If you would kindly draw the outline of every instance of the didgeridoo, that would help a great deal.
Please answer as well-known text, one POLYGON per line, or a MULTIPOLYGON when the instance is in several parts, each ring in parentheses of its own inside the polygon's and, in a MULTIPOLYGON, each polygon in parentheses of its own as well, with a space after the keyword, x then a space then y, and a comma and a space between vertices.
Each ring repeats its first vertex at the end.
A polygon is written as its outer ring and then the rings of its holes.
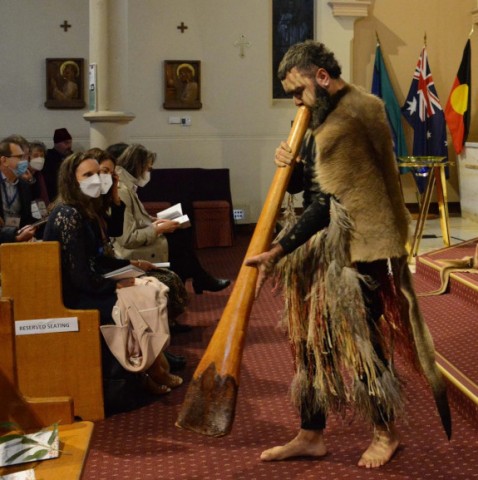
MULTIPOLYGON (((190 430, 205 435, 219 437, 229 433, 233 424, 239 381, 240 367, 249 317, 255 294, 255 289, 258 272, 256 268, 242 265, 230 296, 216 329, 188 387, 187 393, 176 423, 178 427, 190 430)), ((246 258, 262 253, 269 248, 278 215, 295 162, 291 166, 277 169, 267 195, 266 200, 252 237, 246 254, 246 258)), ((296 158, 309 123, 310 111, 302 105, 296 115, 287 142, 296 158)))

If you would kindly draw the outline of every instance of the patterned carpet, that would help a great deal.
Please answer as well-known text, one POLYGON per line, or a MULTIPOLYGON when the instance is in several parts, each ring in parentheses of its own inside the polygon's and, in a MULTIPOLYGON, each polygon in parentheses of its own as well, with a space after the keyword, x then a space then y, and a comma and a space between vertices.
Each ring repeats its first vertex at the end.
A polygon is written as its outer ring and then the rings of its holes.
MULTIPOLYGON (((190 312, 187 322, 194 327, 191 332, 179 334, 173 339, 171 351, 188 356, 189 366, 183 373, 186 384, 142 409, 114 416, 97 423, 84 477, 89 480, 132 479, 208 480, 343 479, 357 480, 366 479, 478 479, 478 428, 454 409, 453 441, 448 442, 442 430, 429 392, 420 379, 410 371, 402 372, 405 381, 408 404, 408 419, 399 423, 403 443, 390 463, 381 469, 370 471, 356 467, 359 456, 369 443, 371 430, 358 418, 329 418, 326 440, 330 453, 321 460, 297 459, 266 464, 258 459, 261 451, 274 445, 285 443, 295 435, 298 427, 298 418, 289 401, 288 392, 292 372, 291 357, 284 334, 277 326, 282 304, 280 297, 273 295, 267 285, 253 307, 243 359, 236 415, 232 433, 219 439, 206 437, 176 428, 174 424, 184 396, 187 385, 221 314, 231 289, 215 294, 191 295, 190 312)), ((248 243, 248 236, 238 235, 234 248, 199 250, 203 264, 218 276, 233 278, 237 272, 248 243)))
MULTIPOLYGON (((478 335, 477 311, 478 299, 478 274, 469 272, 455 272, 451 276, 448 293, 438 296, 421 297, 420 304, 434 339, 436 349, 439 354, 437 358, 438 362, 452 377, 453 381, 450 385, 450 395, 456 406, 462 413, 474 423, 478 423, 478 360, 478 352, 476 348, 476 339, 478 335), (462 390, 466 391, 467 396, 463 396, 462 390), (474 397, 474 402, 470 401, 469 397, 474 397)), ((451 247, 436 250, 422 255, 417 263, 415 278, 415 285, 418 292, 430 292, 440 287, 439 268, 443 266, 443 259, 461 259, 465 257, 473 256, 477 243, 475 239, 466 241, 451 247)))

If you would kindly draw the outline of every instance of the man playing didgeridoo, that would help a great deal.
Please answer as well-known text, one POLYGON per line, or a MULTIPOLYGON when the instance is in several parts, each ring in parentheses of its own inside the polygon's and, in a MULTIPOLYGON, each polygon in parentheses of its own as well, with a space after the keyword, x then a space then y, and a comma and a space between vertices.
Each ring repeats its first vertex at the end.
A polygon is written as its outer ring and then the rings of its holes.
MULTIPOLYGON (((291 395, 300 412, 301 426, 298 435, 289 443, 264 451, 260 457, 264 462, 306 455, 321 458, 327 451, 323 435, 327 414, 352 407, 374 426, 372 441, 357 464, 367 468, 380 467, 390 460, 399 445, 399 437, 394 422, 404 410, 401 383, 395 371, 394 353, 399 350, 426 378, 431 386, 447 436, 451 436, 451 421, 444 382, 435 364, 433 343, 419 311, 407 262, 408 214, 401 195, 390 130, 382 101, 343 80, 340 67, 333 54, 321 43, 309 41, 291 47, 279 65, 278 75, 286 92, 292 95, 297 106, 306 105, 312 112, 310 135, 304 142, 299 160, 304 182, 304 212, 296 223, 264 253, 248 258, 245 264, 259 268, 257 294, 269 274, 280 272, 285 298, 285 316, 296 368, 291 395)), ((285 167, 293 161, 289 146, 283 142, 276 151, 275 164, 285 167)))

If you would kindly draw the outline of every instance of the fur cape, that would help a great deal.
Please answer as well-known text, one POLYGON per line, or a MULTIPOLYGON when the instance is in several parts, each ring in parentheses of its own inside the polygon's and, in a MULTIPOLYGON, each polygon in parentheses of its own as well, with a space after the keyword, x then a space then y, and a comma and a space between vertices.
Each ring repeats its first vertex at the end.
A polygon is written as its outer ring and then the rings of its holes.
POLYGON ((352 85, 346 85, 348 92, 342 97, 336 107, 328 116, 325 121, 315 132, 317 151, 316 168, 318 181, 323 191, 332 194, 347 210, 354 223, 354 229, 351 240, 351 261, 369 261, 406 255, 405 245, 408 239, 409 214, 404 204, 399 183, 398 171, 394 157, 390 129, 382 102, 378 97, 364 92, 352 85))
POLYGON ((285 319, 295 358, 296 372, 292 387, 293 400, 301 408, 342 411, 350 404, 374 424, 399 415, 403 406, 401 383, 395 372, 394 355, 398 347, 430 384, 447 436, 451 436, 451 421, 444 380, 435 363, 433 342, 419 310, 406 258, 409 216, 402 199, 393 152, 391 136, 382 101, 349 84, 335 108, 315 132, 317 151, 316 165, 317 179, 323 191, 332 195, 330 225, 284 259, 280 265, 285 296, 285 319), (388 260, 389 270, 380 279, 384 313, 377 327, 378 335, 371 331, 360 283, 373 285, 376 278, 361 276, 354 266, 355 262, 372 262, 377 260, 388 260), (378 359, 373 345, 372 336, 377 339, 387 358, 386 362, 378 359))

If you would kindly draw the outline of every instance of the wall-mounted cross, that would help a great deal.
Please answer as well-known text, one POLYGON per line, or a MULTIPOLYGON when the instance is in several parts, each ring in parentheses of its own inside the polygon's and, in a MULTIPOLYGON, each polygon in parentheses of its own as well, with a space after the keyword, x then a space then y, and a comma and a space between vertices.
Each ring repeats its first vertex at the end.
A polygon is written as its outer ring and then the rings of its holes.
POLYGON ((64 19, 64 23, 60 25, 60 28, 63 28, 66 33, 68 29, 69 28, 73 25, 67 24, 69 23, 65 20, 64 19))
POLYGON ((184 30, 189 28, 183 23, 185 22, 181 22, 181 23, 178 27, 177 25, 177 29, 181 30, 181 33, 184 33, 184 30))
POLYGON ((239 55, 241 58, 245 57, 245 47, 249 47, 251 46, 251 42, 249 42, 245 36, 246 35, 241 35, 240 39, 235 42, 234 45, 235 47, 239 47, 240 48, 240 52, 239 55))

